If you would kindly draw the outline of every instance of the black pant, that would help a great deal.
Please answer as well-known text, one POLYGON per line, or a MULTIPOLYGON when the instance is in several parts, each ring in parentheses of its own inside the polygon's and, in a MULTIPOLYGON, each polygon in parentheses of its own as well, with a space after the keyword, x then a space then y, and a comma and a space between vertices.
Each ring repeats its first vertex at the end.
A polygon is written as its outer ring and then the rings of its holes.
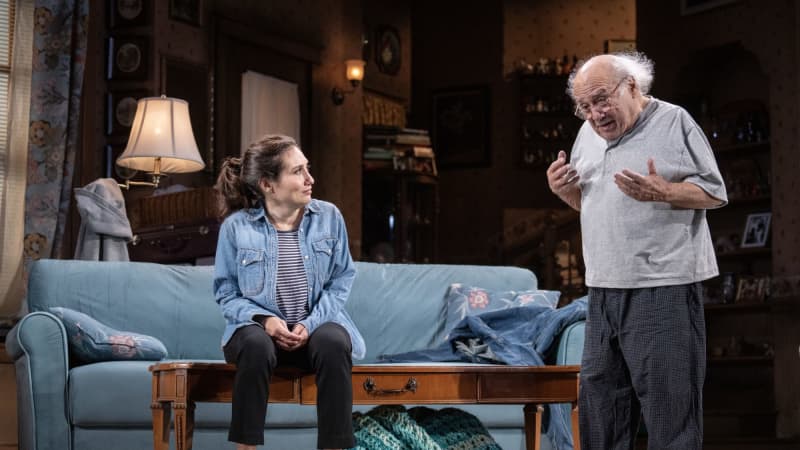
POLYGON ((311 334, 307 345, 300 349, 290 352, 279 349, 261 326, 248 326, 238 329, 224 348, 225 360, 238 366, 233 388, 232 415, 228 439, 233 442, 249 445, 261 445, 264 441, 264 428, 269 392, 269 381, 277 365, 287 365, 315 371, 318 390, 317 407, 318 437, 318 448, 349 448, 355 446, 352 424, 352 391, 351 378, 352 366, 350 338, 346 330, 338 324, 330 322, 321 325, 311 334))
POLYGON ((702 398, 706 358, 702 287, 699 282, 685 285, 630 289, 590 288, 584 347, 580 378, 579 408, 581 448, 585 450, 634 450, 640 414, 646 425, 649 450, 701 450, 703 435, 703 403, 702 398))

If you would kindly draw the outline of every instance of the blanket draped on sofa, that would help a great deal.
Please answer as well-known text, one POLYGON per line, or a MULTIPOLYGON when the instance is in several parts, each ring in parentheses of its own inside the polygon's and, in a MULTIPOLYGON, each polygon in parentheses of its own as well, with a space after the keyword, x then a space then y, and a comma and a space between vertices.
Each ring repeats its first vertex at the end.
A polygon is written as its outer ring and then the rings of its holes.
POLYGON ((456 408, 446 408, 439 410, 423 407, 406 408, 400 405, 379 406, 364 414, 354 412, 353 419, 356 442, 355 450, 445 450, 450 449, 501 450, 488 431, 475 416, 456 408))
MULTIPOLYGON (((391 355, 381 355, 378 361, 396 363, 423 362, 460 362, 539 366, 544 365, 555 339, 570 324, 586 318, 588 297, 582 297, 559 309, 545 306, 524 306, 489 312, 463 318, 449 334, 448 340, 433 348, 391 355)), ((569 431, 570 409, 566 405, 550 404, 546 409, 544 430, 558 450, 573 449, 572 437, 569 431)))

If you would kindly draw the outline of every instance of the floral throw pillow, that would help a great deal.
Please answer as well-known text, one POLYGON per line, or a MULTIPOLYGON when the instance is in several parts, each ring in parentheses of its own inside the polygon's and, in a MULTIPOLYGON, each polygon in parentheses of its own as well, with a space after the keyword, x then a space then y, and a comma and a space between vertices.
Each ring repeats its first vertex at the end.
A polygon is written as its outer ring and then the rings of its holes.
POLYGON ((67 332, 70 351, 79 360, 86 363, 119 360, 161 360, 167 356, 167 350, 161 341, 154 337, 137 333, 116 330, 99 322, 86 314, 68 308, 58 307, 51 307, 50 312, 57 316, 62 322, 67 332))
POLYGON ((445 339, 456 325, 467 316, 473 316, 488 312, 516 307, 533 306, 556 308, 560 295, 559 291, 536 290, 516 291, 492 291, 479 287, 467 286, 457 283, 450 286, 445 298, 446 306, 445 339))

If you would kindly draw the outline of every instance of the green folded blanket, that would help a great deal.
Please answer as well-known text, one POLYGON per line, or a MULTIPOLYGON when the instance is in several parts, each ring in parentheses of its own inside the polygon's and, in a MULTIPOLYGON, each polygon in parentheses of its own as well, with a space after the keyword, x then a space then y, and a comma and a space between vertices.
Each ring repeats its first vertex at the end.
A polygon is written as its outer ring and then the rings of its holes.
POLYGON ((408 410, 400 405, 384 405, 375 408, 363 414, 357 412, 353 414, 353 420, 356 444, 354 450, 502 450, 479 420, 474 416, 464 411, 454 408, 446 408, 439 410, 423 407, 415 407, 408 410))

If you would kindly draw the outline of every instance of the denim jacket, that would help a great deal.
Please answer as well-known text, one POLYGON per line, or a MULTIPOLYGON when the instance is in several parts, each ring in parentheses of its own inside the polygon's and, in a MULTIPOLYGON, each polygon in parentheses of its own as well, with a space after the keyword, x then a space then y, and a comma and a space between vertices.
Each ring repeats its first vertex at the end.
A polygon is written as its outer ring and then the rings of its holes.
MULTIPOLYGON (((263 207, 237 211, 226 218, 220 229, 216 253, 214 283, 215 297, 227 322, 222 339, 223 347, 239 327, 259 324, 254 320, 254 316, 276 316, 285 319, 276 302, 276 285, 278 250, 277 231, 267 219, 263 207)), ((334 322, 344 327, 350 335, 353 358, 362 359, 367 351, 362 336, 344 309, 356 272, 349 250, 346 228, 341 212, 333 204, 313 199, 306 207, 298 232, 299 243, 307 278, 309 293, 309 316, 300 322, 311 335, 324 322, 334 322)))

